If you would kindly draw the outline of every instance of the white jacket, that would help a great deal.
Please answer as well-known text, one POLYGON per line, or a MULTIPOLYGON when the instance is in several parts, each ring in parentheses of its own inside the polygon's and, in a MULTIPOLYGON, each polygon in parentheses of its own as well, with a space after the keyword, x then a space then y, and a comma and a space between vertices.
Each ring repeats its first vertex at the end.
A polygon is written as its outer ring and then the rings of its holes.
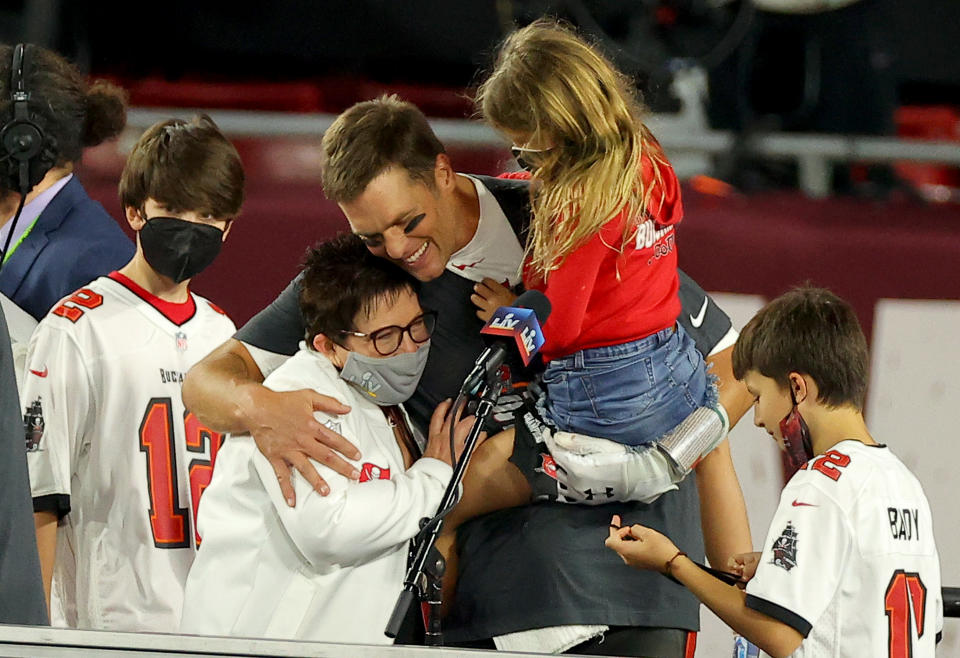
POLYGON ((298 473, 294 473, 297 505, 291 509, 283 500, 276 475, 249 435, 228 436, 218 455, 211 484, 202 497, 197 519, 202 543, 187 581, 180 631, 188 633, 388 644, 383 631, 402 586, 409 539, 416 535, 420 518, 434 514, 453 471, 449 465, 436 459, 422 458, 406 471, 396 438, 381 409, 354 391, 324 356, 303 348, 264 381, 269 388, 280 391, 311 388, 349 404, 353 410, 340 417, 316 412, 318 420, 356 444, 363 457, 354 465, 361 471, 361 482, 352 482, 317 462, 313 463, 332 490, 326 498, 316 494, 298 473))

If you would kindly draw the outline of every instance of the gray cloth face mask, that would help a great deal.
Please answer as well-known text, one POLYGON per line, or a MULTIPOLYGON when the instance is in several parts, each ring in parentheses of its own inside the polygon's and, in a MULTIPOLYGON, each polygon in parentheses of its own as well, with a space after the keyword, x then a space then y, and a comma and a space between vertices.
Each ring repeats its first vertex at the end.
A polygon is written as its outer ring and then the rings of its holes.
POLYGON ((418 384, 426 364, 431 341, 427 341, 414 352, 378 358, 350 352, 339 374, 340 378, 350 383, 368 399, 379 406, 391 406, 404 402, 412 396, 418 384))

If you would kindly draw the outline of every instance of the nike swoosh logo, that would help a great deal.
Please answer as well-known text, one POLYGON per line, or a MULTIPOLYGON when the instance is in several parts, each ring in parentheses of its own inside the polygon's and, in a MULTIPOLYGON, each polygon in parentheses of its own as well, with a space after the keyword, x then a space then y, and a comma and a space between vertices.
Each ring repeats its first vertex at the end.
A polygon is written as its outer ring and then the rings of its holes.
POLYGON ((797 501, 795 498, 792 502, 792 506, 796 507, 803 506, 817 507, 819 505, 807 503, 797 501))
POLYGON ((39 377, 43 378, 47 377, 48 373, 48 368, 45 366, 43 370, 41 371, 30 369, 30 373, 31 373, 39 377))
POLYGON ((691 323, 694 328, 698 328, 702 325, 705 315, 709 300, 709 298, 705 297, 702 305, 697 316, 689 315, 691 323))

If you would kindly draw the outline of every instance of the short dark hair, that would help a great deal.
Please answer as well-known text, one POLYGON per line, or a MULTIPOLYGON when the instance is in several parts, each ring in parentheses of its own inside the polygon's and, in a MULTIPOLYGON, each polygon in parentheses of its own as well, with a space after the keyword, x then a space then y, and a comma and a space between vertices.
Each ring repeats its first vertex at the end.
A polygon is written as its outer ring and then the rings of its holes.
MULTIPOLYGON (((24 70, 24 84, 31 97, 27 102, 29 118, 41 128, 44 134, 44 158, 56 167, 80 161, 83 148, 94 146, 119 134, 126 124, 126 93, 120 88, 103 80, 89 83, 78 69, 56 52, 28 43, 25 47, 24 70)), ((13 118, 11 95, 11 70, 14 47, 0 44, 0 126, 13 118)), ((17 189, 17 184, 0 176, 0 198, 17 189)), ((0 162, 5 154, 0 146, 0 162)))
POLYGON ((790 371, 808 375, 816 382, 819 392, 818 401, 832 407, 851 405, 862 411, 868 383, 869 358, 866 340, 853 308, 845 301, 826 289, 803 287, 791 291, 773 300, 758 312, 743 329, 734 349, 732 362, 734 375, 742 380, 748 371, 753 370, 773 379, 782 387, 787 387, 790 371))
POLYGON ((149 128, 140 138, 129 155, 120 179, 119 194, 122 206, 142 209, 147 199, 151 198, 176 212, 194 211, 220 219, 233 218, 238 214, 243 203, 245 177, 242 163, 235 147, 223 134, 209 116, 201 114, 188 121, 173 119, 158 122, 149 128))
POLYGON ((357 103, 339 115, 324 135, 322 141, 322 182, 325 195, 334 202, 350 202, 357 198, 374 178, 392 166, 403 168, 412 179, 420 181, 432 188, 437 155, 445 152, 443 145, 432 131, 426 118, 416 106, 393 95, 385 95, 376 99, 357 103))
POLYGON ((343 330, 356 330, 355 321, 361 314, 370 315, 383 302, 393 303, 403 290, 418 291, 419 283, 412 275, 385 259, 374 256, 359 237, 351 233, 342 233, 330 240, 316 245, 307 251, 299 292, 300 309, 306 328, 306 339, 309 346, 319 332, 334 339, 343 330))

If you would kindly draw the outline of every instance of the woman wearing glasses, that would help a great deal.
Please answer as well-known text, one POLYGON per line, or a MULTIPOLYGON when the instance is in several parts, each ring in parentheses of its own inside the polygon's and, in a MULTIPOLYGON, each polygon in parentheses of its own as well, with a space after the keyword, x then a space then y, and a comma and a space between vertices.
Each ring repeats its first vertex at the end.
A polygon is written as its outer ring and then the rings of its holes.
POLYGON ((456 426, 456 455, 450 455, 448 400, 436 408, 426 441, 412 428, 401 405, 417 388, 437 319, 435 313, 421 309, 416 292, 417 281, 398 267, 372 255, 356 235, 343 235, 308 252, 299 304, 308 330, 299 352, 266 378, 265 385, 277 391, 310 388, 348 403, 351 412, 338 416, 315 412, 318 420, 354 443, 363 455, 353 463, 360 475, 354 482, 315 462, 330 487, 329 496, 319 496, 305 479, 295 474, 296 506, 291 508, 284 499, 273 468, 248 434, 228 437, 219 453, 213 478, 197 515, 201 546, 187 581, 181 630, 189 633, 387 644, 383 631, 403 582, 408 542, 417 532, 420 518, 434 514, 452 473, 451 464, 461 450, 473 418, 461 419, 456 426))

